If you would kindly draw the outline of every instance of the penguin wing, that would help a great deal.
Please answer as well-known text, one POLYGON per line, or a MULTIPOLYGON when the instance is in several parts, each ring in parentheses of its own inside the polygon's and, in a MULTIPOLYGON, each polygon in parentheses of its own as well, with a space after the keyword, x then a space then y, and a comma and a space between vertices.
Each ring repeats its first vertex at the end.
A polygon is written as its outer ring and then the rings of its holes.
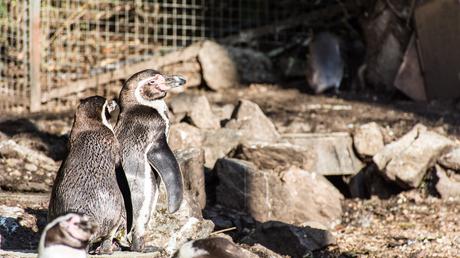
POLYGON ((166 141, 166 137, 161 137, 158 142, 159 143, 154 145, 147 151, 147 159, 149 163, 157 172, 160 176, 166 187, 168 198, 168 211, 172 213, 178 210, 182 201, 183 197, 183 183, 181 171, 177 161, 173 153, 169 147, 166 141))

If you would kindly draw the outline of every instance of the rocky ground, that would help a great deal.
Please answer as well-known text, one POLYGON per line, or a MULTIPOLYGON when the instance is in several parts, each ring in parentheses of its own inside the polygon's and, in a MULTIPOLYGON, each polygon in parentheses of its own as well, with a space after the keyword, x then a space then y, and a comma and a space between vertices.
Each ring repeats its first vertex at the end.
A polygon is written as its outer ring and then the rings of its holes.
MULTIPOLYGON (((282 255, 314 257, 460 257, 460 220, 458 216, 460 200, 455 179, 458 169, 454 157, 458 137, 460 133, 458 107, 453 103, 432 102, 427 104, 417 104, 398 95, 385 96, 368 93, 359 94, 346 92, 316 96, 303 89, 299 82, 286 85, 264 85, 254 84, 245 88, 228 88, 223 93, 195 89, 167 100, 173 113, 170 144, 179 152, 182 168, 194 172, 186 181, 190 196, 180 213, 183 218, 201 217, 200 208, 204 208, 202 216, 215 224, 214 231, 222 230, 241 246, 262 257, 278 257, 262 246, 282 255), (349 155, 337 154, 338 165, 326 168, 309 149, 328 152, 328 148, 333 148, 349 155), (260 185, 267 185, 266 190, 244 189, 230 198, 224 195, 238 187, 238 174, 244 171, 256 189, 260 185), (294 146, 299 136, 311 135, 323 145, 332 146, 326 148, 294 146), (260 114, 256 126, 245 120, 248 114, 260 114), (404 179, 398 171, 414 172, 414 177, 404 179), (401 167, 398 158, 417 161, 401 167), (301 198, 294 198, 289 194, 297 187, 301 198), (188 149, 193 145, 203 149, 202 153, 188 149), (267 204, 258 206, 259 198, 266 198, 267 204), (275 195, 282 195, 284 203, 279 203, 275 195), (205 174, 199 174, 204 163, 207 168, 205 174), (313 177, 307 171, 314 171, 320 175, 313 177), (301 202, 318 203, 305 207, 301 202), (345 173, 329 172, 337 168, 345 173), (252 145, 263 140, 265 145, 252 145), (289 240, 280 245, 276 240, 289 240), (202 163, 194 161, 202 155, 202 163), (237 102, 243 98, 249 102, 237 102), (246 198, 248 193, 254 200, 246 198)), ((0 117, 0 152, 1 180, 0 217, 1 249, 32 249, 36 247, 40 231, 46 222, 47 193, 60 161, 65 155, 66 134, 70 129, 72 116, 72 112, 61 114, 40 114, 24 118, 0 117), (11 191, 27 193, 26 197, 19 195, 11 197, 11 191)), ((195 237, 208 235, 212 228, 205 221, 196 224, 199 234, 185 233, 195 237)), ((184 228, 179 223, 176 229, 164 228, 165 232, 184 228)))

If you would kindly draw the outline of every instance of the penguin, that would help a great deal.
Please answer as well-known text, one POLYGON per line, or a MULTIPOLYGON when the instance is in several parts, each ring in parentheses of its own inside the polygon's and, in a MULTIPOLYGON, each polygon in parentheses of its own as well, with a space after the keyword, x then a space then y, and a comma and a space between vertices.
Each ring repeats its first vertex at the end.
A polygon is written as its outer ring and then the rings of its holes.
POLYGON ((173 258, 243 258, 248 256, 242 249, 230 241, 224 238, 220 237, 215 237, 211 238, 203 239, 189 241, 180 247, 173 256, 173 258))
POLYGON ((316 93, 320 93, 330 89, 338 91, 343 77, 344 69, 344 64, 342 56, 339 38, 330 32, 321 32, 313 36, 313 40, 309 43, 309 56, 307 66, 307 79, 310 86, 316 93))
POLYGON ((108 254, 113 252, 113 240, 118 231, 126 226, 126 213, 123 195, 120 186, 122 177, 116 174, 116 167, 120 162, 119 144, 114 134, 113 129, 108 121, 111 110, 107 108, 109 104, 104 97, 94 96, 81 100, 76 112, 69 139, 69 152, 58 171, 53 186, 49 205, 48 222, 69 212, 80 213, 88 216, 99 226, 90 241, 92 252, 96 244, 100 244, 94 252, 108 254))
POLYGON ((89 217, 85 215, 73 213, 70 213, 56 218, 45 227, 40 239, 38 251, 38 258, 60 258, 64 257, 83 258, 87 257, 87 250, 90 239, 97 229, 97 225, 95 223, 91 222, 89 217))
POLYGON ((168 109, 164 99, 168 91, 172 88, 184 85, 186 81, 182 77, 174 75, 170 76, 164 75, 155 70, 147 69, 132 75, 124 84, 120 92, 119 99, 120 112, 115 129, 115 134, 121 146, 122 168, 128 181, 131 196, 132 214, 132 229, 129 233, 132 251, 148 252, 155 247, 145 247, 144 235, 150 218, 151 211, 155 209, 159 187, 157 179, 157 174, 166 187, 168 199, 168 210, 171 214, 178 210, 183 198, 183 184, 182 175, 177 161, 167 142, 169 131, 168 109))

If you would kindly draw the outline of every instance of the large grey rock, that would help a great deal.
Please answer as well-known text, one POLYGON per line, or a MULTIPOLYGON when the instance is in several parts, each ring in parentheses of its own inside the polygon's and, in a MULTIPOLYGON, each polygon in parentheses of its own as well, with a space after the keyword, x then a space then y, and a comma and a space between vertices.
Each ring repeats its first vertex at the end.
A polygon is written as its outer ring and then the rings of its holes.
POLYGON ((283 140, 297 146, 303 148, 307 152, 310 159, 309 167, 308 171, 314 172, 323 175, 342 175, 355 174, 363 168, 364 164, 357 158, 353 149, 353 142, 349 133, 315 133, 313 134, 289 134, 283 135, 283 140))
POLYGON ((221 128, 217 130, 204 131, 204 137, 203 146, 205 153, 205 166, 209 168, 213 168, 215 163, 218 159, 226 156, 230 152, 237 147, 240 142, 242 141, 243 135, 240 131, 232 129, 225 128, 221 128))
POLYGON ((460 146, 457 146, 445 154, 440 157, 437 162, 444 167, 450 169, 458 171, 460 170, 460 146))
POLYGON ((238 105, 232 117, 233 119, 228 122, 225 127, 228 128, 240 130, 243 134, 246 140, 260 141, 273 142, 278 140, 280 136, 271 120, 265 116, 265 115, 258 105, 250 101, 246 100, 240 100, 238 105))
POLYGON ((180 161, 180 165, 184 180, 184 186, 187 191, 193 196, 198 203, 200 208, 204 209, 206 202, 205 182, 204 169, 204 150, 197 148, 190 148, 176 153, 176 158, 180 161))
POLYGON ((433 165, 440 155, 454 145, 454 142, 446 137, 427 130, 423 125, 417 125, 408 133, 398 140, 388 145, 381 151, 374 156, 373 160, 378 167, 383 173, 386 178, 396 182, 404 188, 414 188, 419 186, 428 169, 433 165))
POLYGON ((160 185, 160 193, 156 209, 152 210, 151 220, 148 227, 146 239, 146 245, 155 246, 165 250, 169 256, 172 254, 184 243, 189 240, 204 238, 208 237, 214 228, 214 224, 210 220, 206 220, 202 218, 201 208, 203 195, 204 195, 202 186, 204 181, 202 173, 203 161, 202 156, 198 155, 195 150, 187 150, 176 154, 179 164, 184 175, 184 199, 178 211, 172 214, 168 213, 167 206, 166 190, 163 184, 160 185))
POLYGON ((6 141, 0 142, 0 172, 0 187, 12 191, 22 191, 45 192, 50 191, 57 171, 59 167, 59 163, 37 151, 24 146, 18 145, 14 140, 8 140, 6 141))
POLYGON ((250 244, 258 243, 277 253, 294 257, 309 257, 312 255, 312 251, 318 250, 330 245, 336 244, 335 237, 329 232, 325 230, 308 227, 300 227, 276 221, 269 221, 259 225, 253 233, 243 241, 250 244))
POLYGON ((456 173, 451 170, 444 170, 441 166, 437 165, 435 167, 436 179, 434 187, 437 192, 441 198, 445 199, 450 198, 460 198, 460 174, 456 173))
POLYGON ((233 61, 231 56, 226 48, 213 41, 205 41, 202 45, 202 47, 198 55, 198 59, 201 65, 203 77, 208 87, 214 90, 221 90, 239 85, 239 79, 237 67, 236 63, 233 61))
POLYGON ((239 77, 241 82, 248 84, 255 83, 272 83, 276 81, 276 74, 273 69, 273 65, 270 59, 263 53, 250 48, 230 47, 226 47, 233 61, 236 65, 239 77))
POLYGON ((260 170, 252 163, 240 160, 224 158, 217 161, 215 168, 219 181, 216 195, 217 202, 224 206, 246 212, 258 221, 279 220, 287 223, 300 224, 309 221, 316 221, 324 225, 328 226, 340 220, 342 211, 341 202, 344 196, 323 176, 294 167, 278 172, 270 170, 260 170), (286 212, 286 207, 289 207, 289 212, 286 212))
POLYGON ((381 150, 384 146, 384 140, 382 130, 380 126, 376 122, 372 122, 360 126, 356 129, 353 135, 353 141, 355 149, 358 154, 359 155, 364 158, 373 156, 381 150))
POLYGON ((205 96, 189 95, 183 94, 179 94, 170 101, 170 105, 171 109, 174 114, 186 113, 189 118, 191 123, 197 127, 203 129, 216 129, 220 128, 220 123, 219 118, 215 116, 207 99, 205 96))
POLYGON ((257 142, 255 143, 243 143, 238 147, 233 156, 235 158, 251 162, 259 169, 281 171, 292 166, 298 167, 308 171, 312 171, 315 160, 312 151, 289 143, 267 143, 257 142))
POLYGON ((172 150, 181 150, 189 148, 200 148, 202 145, 204 137, 199 129, 193 126, 186 123, 179 123, 171 125, 170 130, 168 142, 169 145, 172 150))

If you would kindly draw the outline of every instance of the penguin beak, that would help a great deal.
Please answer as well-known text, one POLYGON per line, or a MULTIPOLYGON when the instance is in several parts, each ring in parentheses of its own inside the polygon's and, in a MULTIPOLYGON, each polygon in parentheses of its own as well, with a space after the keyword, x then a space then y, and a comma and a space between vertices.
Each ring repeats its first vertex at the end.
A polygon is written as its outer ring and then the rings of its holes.
POLYGON ((115 110, 117 109, 118 105, 115 100, 112 100, 108 102, 107 107, 108 112, 111 113, 115 110))
POLYGON ((169 90, 173 88, 179 87, 185 85, 186 81, 187 80, 183 77, 178 75, 163 75, 163 76, 165 79, 165 83, 166 89, 164 89, 165 91, 169 90))

